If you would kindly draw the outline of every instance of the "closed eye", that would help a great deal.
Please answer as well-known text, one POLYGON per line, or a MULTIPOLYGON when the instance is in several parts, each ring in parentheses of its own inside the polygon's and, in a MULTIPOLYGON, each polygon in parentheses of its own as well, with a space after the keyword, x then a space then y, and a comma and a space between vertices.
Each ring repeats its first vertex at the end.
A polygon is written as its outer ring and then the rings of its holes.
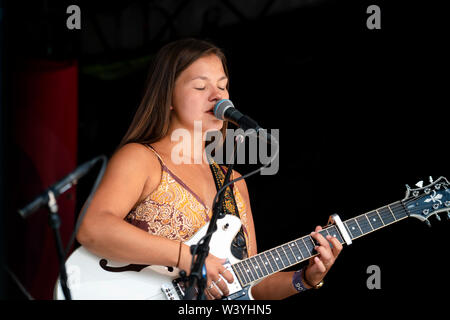
MULTIPOLYGON (((197 90, 205 90, 206 88, 207 87, 204 87, 200 88, 194 88, 197 90)), ((218 87, 218 89, 223 91, 227 89, 225 88, 218 87)))

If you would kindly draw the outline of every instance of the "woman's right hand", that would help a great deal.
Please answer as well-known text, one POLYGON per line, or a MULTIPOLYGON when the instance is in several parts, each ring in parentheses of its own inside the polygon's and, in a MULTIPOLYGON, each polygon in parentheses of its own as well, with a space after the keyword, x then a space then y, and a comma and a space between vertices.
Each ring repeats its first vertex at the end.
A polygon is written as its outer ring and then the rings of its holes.
MULTIPOLYGON (((207 281, 205 290, 204 294, 208 300, 220 299, 224 296, 229 295, 229 291, 227 283, 233 283, 234 279, 232 274, 229 270, 225 268, 224 264, 226 261, 226 259, 221 259, 209 253, 205 261, 205 265, 207 274, 207 281)), ((180 268, 186 271, 187 274, 189 274, 191 266, 192 257, 189 246, 183 244, 183 250, 182 263, 180 264, 180 268)))
POLYGON ((206 259, 205 264, 207 272, 207 282, 205 291, 205 295, 208 300, 220 299, 224 296, 229 296, 229 291, 228 286, 226 282, 231 284, 234 280, 232 274, 229 270, 225 268, 224 264, 226 261, 226 259, 221 259, 211 254, 210 253, 206 259))

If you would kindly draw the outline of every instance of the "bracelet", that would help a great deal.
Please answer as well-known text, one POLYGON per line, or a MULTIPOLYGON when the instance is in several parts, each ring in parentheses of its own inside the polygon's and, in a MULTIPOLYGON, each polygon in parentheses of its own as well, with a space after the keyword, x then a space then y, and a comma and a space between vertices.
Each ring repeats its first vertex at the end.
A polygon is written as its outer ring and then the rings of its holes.
POLYGON ((294 273, 292 282, 294 286, 294 287, 298 292, 302 292, 307 290, 310 289, 305 286, 305 283, 310 287, 314 289, 318 289, 322 287, 324 283, 323 279, 317 284, 316 285, 312 285, 306 280, 305 273, 306 267, 304 267, 294 273))
POLYGON ((305 274, 306 268, 303 269, 305 269, 303 273, 303 279, 306 284, 310 287, 314 289, 318 289, 322 287, 324 283, 324 282, 322 279, 318 284, 314 285, 311 285, 307 280, 305 274))
POLYGON ((303 277, 304 279, 304 272, 305 268, 302 268, 294 273, 292 281, 294 288, 299 292, 307 291, 308 289, 305 285, 302 280, 303 277))
POLYGON ((177 263, 175 267, 178 268, 180 260, 181 255, 182 241, 180 241, 179 247, 178 258, 177 263))

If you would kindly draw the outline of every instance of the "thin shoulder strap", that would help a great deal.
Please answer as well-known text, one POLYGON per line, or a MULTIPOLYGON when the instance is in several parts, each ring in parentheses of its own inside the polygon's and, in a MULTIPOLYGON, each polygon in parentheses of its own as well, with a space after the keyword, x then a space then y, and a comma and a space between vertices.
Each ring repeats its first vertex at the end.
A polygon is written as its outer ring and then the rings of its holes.
POLYGON ((154 146, 152 146, 149 144, 145 144, 145 146, 147 146, 150 150, 154 152, 154 153, 158 158, 162 166, 165 167, 165 164, 162 158, 153 147, 154 146))

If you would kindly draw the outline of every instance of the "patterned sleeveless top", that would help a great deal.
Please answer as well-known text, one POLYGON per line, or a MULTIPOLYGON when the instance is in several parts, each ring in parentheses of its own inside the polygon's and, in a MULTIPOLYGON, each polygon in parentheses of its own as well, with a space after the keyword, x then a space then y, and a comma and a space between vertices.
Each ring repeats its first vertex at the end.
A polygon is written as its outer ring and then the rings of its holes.
MULTIPOLYGON (((166 166, 162 158, 151 146, 147 145, 155 154, 158 158, 162 168, 161 179, 160 184, 125 217, 125 220, 131 224, 142 229, 147 232, 173 240, 179 240, 185 242, 191 238, 196 232, 210 220, 213 211, 179 178, 166 166)), ((243 233, 247 244, 247 254, 251 251, 248 231, 249 229, 246 208, 244 201, 238 189, 235 187, 232 188, 236 204, 242 224, 243 233)))

